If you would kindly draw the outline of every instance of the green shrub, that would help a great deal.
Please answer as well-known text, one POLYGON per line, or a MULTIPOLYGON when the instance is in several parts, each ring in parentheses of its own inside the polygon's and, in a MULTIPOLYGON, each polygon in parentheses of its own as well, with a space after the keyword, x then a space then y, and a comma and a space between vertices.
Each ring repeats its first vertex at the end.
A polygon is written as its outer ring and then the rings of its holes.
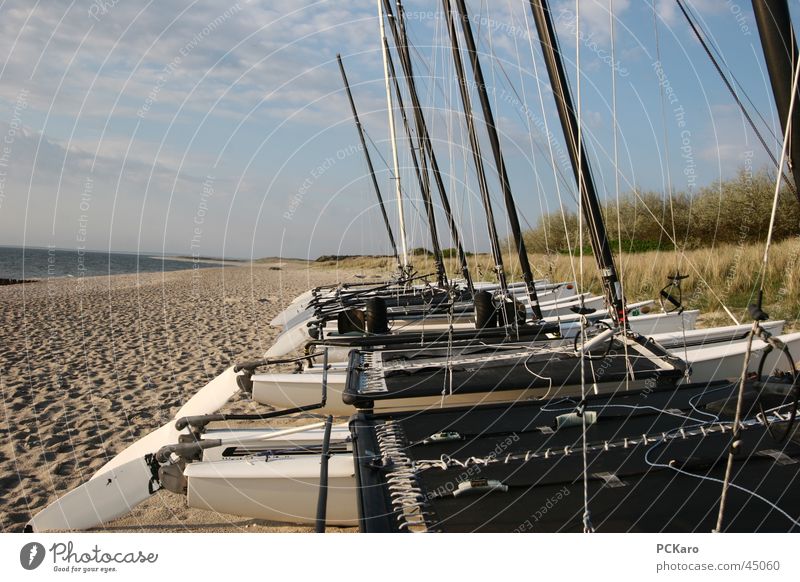
MULTIPOLYGON (((606 201, 603 210, 608 236, 616 253, 621 238, 623 252, 633 253, 662 250, 703 248, 720 244, 742 245, 764 240, 768 229, 774 192, 775 177, 765 170, 751 174, 741 171, 736 177, 701 189, 693 196, 683 193, 674 194, 671 200, 653 192, 633 191, 622 196, 617 209, 617 201, 606 201), (672 241, 674 232, 676 246, 672 241)), ((536 227, 523 235, 529 252, 569 254, 569 248, 577 255, 578 237, 578 220, 576 211, 557 211, 540 218, 536 227)), ((773 239, 777 241, 797 235, 800 230, 800 206, 792 193, 786 187, 781 191, 773 239)), ((584 231, 584 252, 590 252, 588 231, 584 231)))

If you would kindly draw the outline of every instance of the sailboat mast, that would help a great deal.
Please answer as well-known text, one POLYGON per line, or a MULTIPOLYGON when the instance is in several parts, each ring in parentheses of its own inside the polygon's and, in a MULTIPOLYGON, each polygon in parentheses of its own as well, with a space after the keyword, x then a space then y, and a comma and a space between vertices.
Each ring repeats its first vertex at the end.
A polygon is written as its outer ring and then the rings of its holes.
POLYGON ((371 180, 378 202, 387 232, 391 247, 398 266, 400 265, 400 260, 396 244, 381 192, 377 180, 373 164, 367 146, 362 125, 360 121, 341 57, 338 53, 337 60, 344 85, 355 123, 368 168, 371 180))
MULTIPOLYGON (((465 43, 469 55, 473 73, 477 86, 477 91, 482 109, 484 121, 499 176, 508 218, 527 292, 534 319, 542 319, 542 313, 539 304, 534 281, 525 244, 522 235, 517 210, 512 193, 496 127, 477 50, 464 0, 455 0, 456 7, 459 15, 465 43)), ((450 0, 444 0, 446 11, 450 0)))
POLYGON ((432 144, 418 96, 414 79, 411 60, 402 17, 403 11, 402 2, 397 2, 400 18, 396 20, 389 0, 384 0, 384 6, 399 55, 410 97, 421 148, 428 159, 438 191, 442 208, 445 214, 453 243, 456 247, 462 275, 470 294, 474 292, 473 284, 459 229, 452 212, 442 176, 432 144))
POLYGON ((480 145, 475 126, 470 97, 463 65, 460 54, 457 33, 450 8, 449 0, 443 0, 444 10, 451 42, 451 48, 469 137, 470 147, 476 171, 481 198, 486 217, 492 255, 500 287, 503 294, 507 294, 507 283, 500 244, 498 236, 480 149, 480 145))
MULTIPOLYGON (((766 63, 768 70, 779 119, 784 133, 789 119, 793 74, 799 56, 787 0, 752 0, 752 4, 766 63)), ((791 131, 789 147, 789 165, 792 170, 796 187, 795 191, 800 202, 800 107, 795 107, 791 115, 791 131)))
POLYGON ((401 90, 396 74, 388 42, 384 39, 384 49, 386 53, 389 73, 394 90, 406 135, 409 143, 412 162, 423 199, 430 232, 432 249, 437 275, 438 284, 442 286, 446 285, 447 280, 435 217, 435 211, 431 197, 429 177, 424 155, 418 160, 413 134, 406 113, 401 90))
POLYGON ((395 189, 398 211, 398 220, 400 231, 402 262, 402 267, 407 270, 408 264, 408 259, 407 238, 403 205, 403 201, 400 178, 399 165, 395 129, 394 114, 392 94, 389 77, 388 62, 382 3, 378 0, 378 13, 380 26, 381 46, 383 61, 385 86, 387 102, 388 118, 394 170, 395 189))
POLYGON ((556 103, 562 128, 570 155, 570 160, 576 181, 581 187, 582 209, 589 227, 593 250, 601 276, 607 302, 613 310, 612 317, 617 324, 626 326, 625 306, 621 288, 606 231, 603 217, 589 162, 585 155, 583 145, 566 75, 564 69, 550 10, 546 0, 529 0, 543 53, 545 62, 556 103))

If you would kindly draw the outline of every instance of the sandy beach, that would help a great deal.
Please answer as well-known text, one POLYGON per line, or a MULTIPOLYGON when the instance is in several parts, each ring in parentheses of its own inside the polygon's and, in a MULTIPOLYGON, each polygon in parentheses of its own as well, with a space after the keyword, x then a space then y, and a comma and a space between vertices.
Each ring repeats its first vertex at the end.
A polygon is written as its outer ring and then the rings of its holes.
MULTIPOLYGON (((276 262, 170 272, 81 278, 55 278, 31 284, 1 286, 0 385, 3 409, 0 418, 0 531, 19 531, 36 511, 86 480, 113 455, 170 419, 181 405, 209 380, 237 361, 261 356, 278 332, 267 323, 297 295, 314 286, 353 278, 354 273, 308 266, 305 262, 276 262)), ((129 515, 102 528, 106 531, 162 532, 167 531, 310 531, 300 527, 187 509, 183 497, 161 491, 129 515)), ((265 409, 235 398, 222 410, 256 412, 265 409)))

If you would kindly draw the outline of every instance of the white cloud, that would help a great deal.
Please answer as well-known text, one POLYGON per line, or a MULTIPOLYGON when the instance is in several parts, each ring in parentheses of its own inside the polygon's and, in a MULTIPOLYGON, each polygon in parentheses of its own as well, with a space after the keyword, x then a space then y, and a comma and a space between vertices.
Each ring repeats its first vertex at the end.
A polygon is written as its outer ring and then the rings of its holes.
MULTIPOLYGON (((116 101, 140 107, 154 90, 158 93, 154 106, 175 107, 191 94, 190 107, 202 113, 227 89, 226 106, 253 107, 253 100, 285 85, 292 90, 277 92, 274 98, 299 107, 309 101, 297 99, 299 91, 338 89, 335 67, 320 71, 318 65, 333 57, 331 47, 340 47, 343 53, 369 50, 378 39, 358 32, 373 25, 372 2, 305 2, 278 2, 222 4, 208 0, 194 3, 159 1, 144 9, 140 3, 120 2, 94 18, 88 14, 93 2, 42 3, 33 8, 25 1, 5 2, 0 23, 0 54, 8 55, 0 77, 0 97, 10 100, 23 83, 31 89, 31 107, 64 116, 101 117, 118 113, 111 108, 116 101)), ((136 113, 127 107, 123 114, 136 113)))
MULTIPOLYGON (((559 34, 565 35, 574 39, 579 27, 581 38, 590 39, 607 45, 610 41, 611 35, 609 4, 607 0, 580 0, 578 7, 580 19, 577 19, 576 2, 567 0, 562 0, 555 4, 553 12, 556 26, 559 34)), ((622 18, 630 7, 630 0, 614 0, 613 7, 615 18, 622 18)))
MULTIPOLYGON (((291 225, 280 219, 287 202, 315 163, 357 140, 334 58, 341 51, 364 125, 387 158, 385 101, 374 0, 268 0, 236 3, 196 0, 120 1, 92 19, 92 0, 33 2, 10 0, 0 6, 0 133, 6 130, 21 90, 27 91, 22 126, 28 128, 15 142, 13 174, 9 174, 0 208, 0 231, 6 244, 21 241, 23 225, 39 245, 55 238, 63 244, 73 239, 83 182, 94 163, 95 199, 91 212, 94 245, 100 247, 111 238, 117 248, 167 248, 184 252, 204 176, 215 173, 214 218, 207 223, 206 254, 218 254, 227 235, 229 250, 246 255, 252 240, 258 253, 273 254, 278 243, 272 235, 290 226, 293 232, 311 232, 323 210, 328 219, 313 231, 312 248, 322 253, 353 242, 323 224, 349 223, 353 205, 373 198, 360 158, 350 157, 313 186, 291 225), (235 229, 226 221, 229 214, 237 221, 235 229)), ((433 88, 429 77, 419 82, 423 103, 438 109, 426 111, 442 164, 456 176, 458 192, 472 185, 469 160, 464 171, 463 127, 443 21, 432 16, 441 9, 438 1, 407 0, 406 8, 418 15, 408 25, 420 55, 435 55, 439 87, 433 88)), ((539 109, 523 22, 531 17, 527 2, 471 0, 469 6, 480 48, 487 51, 491 32, 492 47, 516 85, 521 65, 530 102, 539 109)), ((608 0, 581 0, 581 35, 605 50, 609 45, 608 0)), ((502 102, 495 113, 508 144, 507 158, 530 156, 526 122, 502 102)), ((627 0, 614 0, 615 14, 629 24, 641 16, 642 6, 627 0)), ((501 89, 507 86, 502 73, 484 53, 484 74, 501 89)), ((591 128, 603 132, 602 104, 588 105, 586 112, 591 128)), ((589 74, 603 63, 584 47, 581 64, 589 74)), ((719 9, 718 3, 706 0, 691 2, 702 13, 719 9)), ((673 0, 656 5, 665 19, 674 19, 673 0)), ((574 15, 574 1, 555 1, 554 10, 574 15)), ((724 144, 738 136, 721 133, 717 154, 730 158, 724 144)), ((558 33, 569 34, 569 20, 564 16, 558 33)), ((288 254, 304 254, 305 239, 288 254)), ((512 178, 516 185, 530 179, 528 173, 512 178)), ((629 50, 621 33, 618 54, 629 50)), ((418 74, 427 74, 415 52, 418 74)))
MULTIPOLYGON (((675 0, 654 0, 656 3, 656 8, 659 18, 666 24, 671 26, 683 21, 683 16, 675 0)), ((717 14, 726 11, 728 8, 726 2, 719 0, 692 0, 687 3, 690 9, 694 13, 703 15, 710 14, 717 14)))

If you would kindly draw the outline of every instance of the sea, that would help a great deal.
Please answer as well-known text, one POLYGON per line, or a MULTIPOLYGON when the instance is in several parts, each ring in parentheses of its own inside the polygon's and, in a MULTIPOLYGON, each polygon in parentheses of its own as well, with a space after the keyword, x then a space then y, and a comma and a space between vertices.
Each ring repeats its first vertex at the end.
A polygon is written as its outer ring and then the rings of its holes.
POLYGON ((25 280, 47 279, 53 277, 71 277, 94 276, 173 271, 206 267, 218 267, 222 264, 218 262, 195 261, 190 258, 160 256, 150 253, 105 252, 70 249, 0 246, 0 279, 25 280))

